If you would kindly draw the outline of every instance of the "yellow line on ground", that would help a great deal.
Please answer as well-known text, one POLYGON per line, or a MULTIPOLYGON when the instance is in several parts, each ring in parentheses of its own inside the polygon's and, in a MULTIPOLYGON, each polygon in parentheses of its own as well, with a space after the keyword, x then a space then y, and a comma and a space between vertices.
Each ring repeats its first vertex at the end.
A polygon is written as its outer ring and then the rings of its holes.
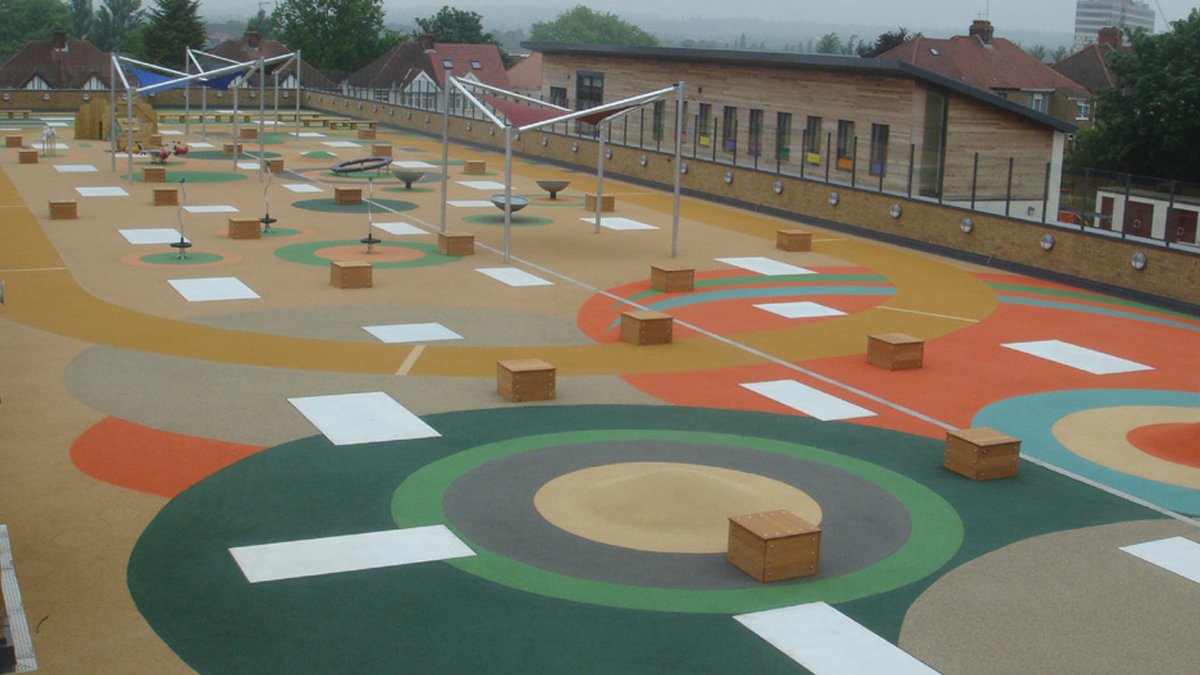
POLYGON ((413 348, 397 370, 395 375, 400 376, 407 375, 415 364, 424 350, 425 350, 425 345, 418 345, 413 348))
POLYGON ((68 268, 64 267, 44 267, 40 268, 16 268, 0 269, 0 273, 17 272, 35 272, 58 271, 67 271, 68 268))
POLYGON ((902 312, 921 315, 948 319, 972 323, 978 323, 977 319, 966 318, 930 312, 886 306, 881 305, 876 308, 891 311, 902 312))

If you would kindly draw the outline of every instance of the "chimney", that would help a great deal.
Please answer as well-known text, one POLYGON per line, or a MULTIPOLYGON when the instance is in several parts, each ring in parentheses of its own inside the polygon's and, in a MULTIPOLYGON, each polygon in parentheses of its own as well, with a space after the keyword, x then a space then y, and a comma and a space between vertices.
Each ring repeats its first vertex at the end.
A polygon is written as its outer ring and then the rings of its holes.
POLYGON ((253 50, 258 50, 260 47, 260 35, 255 29, 246 29, 244 36, 244 40, 247 48, 253 50))
POLYGON ((969 29, 969 35, 977 37, 985 44, 990 44, 993 36, 993 28, 989 20, 983 19, 975 19, 969 29))
POLYGON ((419 39, 419 43, 422 49, 427 52, 433 51, 434 47, 434 34, 427 32, 421 35, 419 39))
POLYGON ((65 30, 61 28, 57 27, 53 29, 52 36, 52 48, 56 51, 65 51, 67 48, 67 40, 65 30))
POLYGON ((1098 33, 1098 44, 1101 46, 1107 46, 1114 49, 1119 48, 1122 43, 1122 36, 1120 27, 1106 27, 1100 29, 1098 33))

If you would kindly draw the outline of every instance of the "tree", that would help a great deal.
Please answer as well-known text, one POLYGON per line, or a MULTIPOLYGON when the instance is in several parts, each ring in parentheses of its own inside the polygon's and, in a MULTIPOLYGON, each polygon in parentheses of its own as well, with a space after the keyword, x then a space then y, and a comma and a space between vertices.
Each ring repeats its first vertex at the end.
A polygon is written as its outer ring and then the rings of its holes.
POLYGON ((1066 46, 1059 45, 1050 55, 1051 59, 1054 63, 1060 62, 1069 56, 1070 52, 1066 46))
POLYGON ((144 60, 160 65, 183 70, 186 56, 186 48, 198 49, 204 46, 206 39, 205 25, 198 16, 199 0, 155 0, 157 6, 150 13, 149 20, 143 30, 142 43, 137 54, 144 60))
POLYGON ((91 30, 94 20, 93 0, 70 0, 70 6, 71 18, 75 36, 79 38, 86 38, 91 30))
POLYGON ((583 5, 579 5, 559 15, 553 22, 535 22, 531 29, 531 40, 535 41, 583 44, 607 44, 631 46, 657 46, 659 43, 657 38, 638 27, 621 19, 616 14, 596 12, 583 5))
POLYGON ((910 35, 905 27, 898 27, 896 30, 884 32, 878 36, 873 44, 863 43, 858 50, 858 55, 867 58, 874 58, 905 42, 910 39, 920 36, 920 33, 910 35))
POLYGON ((490 32, 484 32, 482 25, 482 16, 476 12, 456 9, 444 5, 435 15, 427 18, 415 18, 419 29, 413 31, 412 38, 419 39, 425 34, 431 34, 435 42, 463 44, 492 44, 498 46, 498 42, 490 32))
POLYGON ((254 30, 264 39, 270 39, 276 37, 277 29, 273 15, 268 15, 261 4, 255 16, 249 19, 246 26, 246 30, 254 30))
POLYGON ((842 53, 843 47, 840 37, 835 33, 831 32, 823 35, 817 43, 816 48, 816 52, 822 54, 837 54, 842 53))
POLYGON ((1037 45, 1028 48, 1022 47, 1022 49, 1039 61, 1044 62, 1048 54, 1047 48, 1043 45, 1037 45))
POLYGON ((1112 54, 1109 58, 1110 67, 1120 82, 1120 87, 1099 92, 1095 127, 1079 134, 1074 163, 1092 167, 1200 183, 1200 116, 1200 27, 1200 10, 1193 9, 1187 18, 1173 23, 1171 32, 1153 35, 1133 34, 1130 49, 1112 54))
POLYGON ((59 0, 7 0, 0 3, 4 16, 4 21, 0 23, 0 63, 6 61, 29 41, 37 39, 48 39, 56 26, 69 30, 73 27, 69 8, 59 0))
POLYGON ((304 59, 319 68, 349 72, 357 70, 384 52, 400 39, 395 32, 384 28, 382 0, 282 0, 272 15, 279 36, 290 48, 302 50, 304 59))
POLYGON ((139 0, 103 0, 100 9, 96 12, 91 41, 102 51, 122 50, 127 51, 134 47, 138 29, 144 22, 144 11, 139 0))

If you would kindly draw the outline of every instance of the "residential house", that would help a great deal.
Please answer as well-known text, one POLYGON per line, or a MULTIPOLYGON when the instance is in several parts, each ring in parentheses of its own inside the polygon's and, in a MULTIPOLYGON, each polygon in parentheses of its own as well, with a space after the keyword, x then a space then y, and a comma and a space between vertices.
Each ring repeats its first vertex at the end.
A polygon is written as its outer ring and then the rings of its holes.
MULTIPOLYGON (((510 82, 497 48, 490 44, 433 43, 432 36, 426 35, 421 40, 401 42, 361 69, 352 74, 343 84, 343 90, 347 95, 374 100, 383 103, 402 105, 431 110, 437 108, 437 98, 442 91, 447 74, 466 80, 472 80, 504 89, 510 89, 510 82)), ((461 109, 461 102, 454 107, 461 109)))
MULTIPOLYGON (((543 53, 542 99, 580 110, 685 82, 684 120, 689 155, 882 189, 963 204, 1008 203, 1024 217, 1055 213, 1065 136, 1076 129, 1072 124, 953 78, 894 59, 675 48, 527 43, 523 47, 543 53)), ((611 141, 666 151, 674 135, 675 103, 663 100, 626 115, 601 130, 611 141)))
POLYGON ((509 68, 507 72, 511 86, 511 90, 517 93, 537 98, 541 94, 542 84, 542 55, 538 52, 530 52, 509 68))
MULTIPOLYGON (((255 30, 247 29, 241 38, 226 40, 215 46, 209 53, 238 62, 255 61, 260 58, 270 58, 295 51, 279 41, 263 38, 255 30)), ((328 77, 315 67, 301 59, 299 74, 301 84, 305 90, 316 89, 330 91, 337 90, 337 83, 328 77)), ((268 69, 266 87, 274 87, 276 72, 278 75, 278 85, 281 90, 296 89, 297 63, 293 61, 281 66, 276 70, 268 69)), ((241 88, 258 88, 258 77, 257 73, 253 73, 241 81, 241 88)), ((214 63, 205 64, 206 68, 215 68, 226 64, 214 63)))
POLYGON ((1114 27, 1105 27, 1098 32, 1098 40, 1052 66, 1055 70, 1095 93, 1117 87, 1117 78, 1108 66, 1108 57, 1113 53, 1124 49, 1121 40, 1121 29, 1114 27))
POLYGON ((879 55, 880 60, 894 59, 906 62, 966 84, 989 91, 1000 97, 1036 111, 1049 114, 1077 126, 1090 124, 1092 118, 1093 96, 1086 88, 1047 65, 1004 38, 996 38, 991 23, 986 20, 974 20, 967 36, 956 36, 946 39, 934 39, 918 36, 879 55))
POLYGON ((68 39, 63 29, 55 29, 50 39, 30 41, 0 67, 0 88, 48 91, 53 90, 109 90, 110 55, 100 50, 87 40, 68 39))

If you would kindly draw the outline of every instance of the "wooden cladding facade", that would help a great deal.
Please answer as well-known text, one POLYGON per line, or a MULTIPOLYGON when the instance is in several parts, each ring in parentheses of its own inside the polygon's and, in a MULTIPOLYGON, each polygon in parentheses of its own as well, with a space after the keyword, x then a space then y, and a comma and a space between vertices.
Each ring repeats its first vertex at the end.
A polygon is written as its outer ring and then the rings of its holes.
MULTIPOLYGON (((843 70, 787 64, 753 64, 597 54, 548 53, 543 54, 543 97, 548 99, 552 88, 574 93, 578 73, 603 74, 603 102, 608 103, 685 81, 685 143, 700 156, 745 164, 752 155, 762 169, 778 167, 783 171, 873 186, 896 192, 919 194, 964 202, 971 199, 973 176, 978 201, 1012 199, 1040 200, 1045 192, 1047 165, 1061 155, 1062 134, 1032 119, 894 70, 872 73, 853 68, 843 70), (929 100, 946 102, 942 138, 927 138, 929 100), (853 138, 840 162, 837 153, 839 126, 844 130, 852 122, 853 138), (872 148, 873 127, 886 126, 887 149, 872 148), (821 118, 820 136, 814 141, 805 136, 812 117, 821 118), (791 128, 781 133, 777 126, 780 118, 791 120, 791 128), (736 124, 732 135, 727 128, 731 111, 736 124), (1008 176, 1010 158, 1013 167, 1011 185, 1008 176)), ((675 105, 667 102, 661 146, 656 145, 652 111, 636 111, 613 123, 610 138, 616 142, 669 149, 675 125, 675 105)), ((570 95, 566 107, 577 108, 579 103, 570 95)), ((1056 182, 1050 186, 1052 196, 1058 193, 1056 182)))

